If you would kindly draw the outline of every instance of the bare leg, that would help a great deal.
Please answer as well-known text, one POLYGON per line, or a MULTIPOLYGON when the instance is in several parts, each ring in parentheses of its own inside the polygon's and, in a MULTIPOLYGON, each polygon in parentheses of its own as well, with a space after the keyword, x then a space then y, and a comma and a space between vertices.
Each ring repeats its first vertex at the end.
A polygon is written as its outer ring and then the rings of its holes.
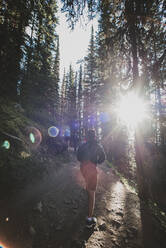
POLYGON ((94 208, 95 202, 95 191, 89 190, 87 190, 88 194, 88 217, 92 217, 93 215, 94 208))

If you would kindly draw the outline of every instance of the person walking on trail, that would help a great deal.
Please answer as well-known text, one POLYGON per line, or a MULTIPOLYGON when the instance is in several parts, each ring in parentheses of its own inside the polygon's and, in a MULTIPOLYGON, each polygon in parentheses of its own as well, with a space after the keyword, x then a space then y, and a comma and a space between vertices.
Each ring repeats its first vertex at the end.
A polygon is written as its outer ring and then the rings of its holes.
POLYGON ((105 154, 104 149, 100 146, 96 140, 96 137, 95 130, 89 130, 87 134, 86 141, 85 143, 80 145, 77 151, 77 158, 80 163, 80 169, 86 183, 86 188, 88 195, 88 215, 86 219, 86 226, 89 228, 93 227, 97 222, 97 220, 93 215, 94 208, 95 202, 95 195, 97 184, 97 164, 101 164, 105 159, 105 154))

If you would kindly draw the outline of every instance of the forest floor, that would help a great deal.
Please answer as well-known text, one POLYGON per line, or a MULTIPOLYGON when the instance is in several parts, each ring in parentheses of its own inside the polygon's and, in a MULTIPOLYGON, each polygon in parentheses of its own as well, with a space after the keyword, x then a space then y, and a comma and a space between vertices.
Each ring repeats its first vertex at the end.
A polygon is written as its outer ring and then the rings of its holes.
MULTIPOLYGON (((140 205, 140 201, 136 193, 135 193, 123 184, 118 176, 105 164, 98 166, 98 188, 96 194, 95 216, 97 217, 98 223, 94 229, 87 229, 85 225, 85 219, 87 215, 87 196, 84 181, 80 173, 79 165, 73 153, 71 161, 67 163, 62 163, 58 170, 53 167, 46 167, 45 173, 38 179, 32 177, 29 183, 22 187, 13 190, 11 195, 7 193, 0 200, 0 247, 7 248, 90 248, 98 247, 109 248, 143 248, 143 232, 140 205)), ((148 223, 148 218, 146 218, 146 231, 150 226, 153 230, 151 223, 148 223)), ((151 239, 151 233, 146 232, 147 239, 151 239)), ((158 248, 154 242, 154 247, 158 248)))

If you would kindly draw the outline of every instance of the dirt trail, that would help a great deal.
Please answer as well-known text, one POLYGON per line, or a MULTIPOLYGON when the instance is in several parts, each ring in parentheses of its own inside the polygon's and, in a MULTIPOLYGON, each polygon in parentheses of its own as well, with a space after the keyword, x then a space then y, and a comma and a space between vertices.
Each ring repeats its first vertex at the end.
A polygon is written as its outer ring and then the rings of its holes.
POLYGON ((84 247, 89 248, 99 247, 110 248, 116 248, 120 247, 127 248, 142 248, 141 225, 139 200, 137 196, 128 189, 122 184, 117 176, 105 165, 98 166, 99 178, 98 188, 96 196, 96 200, 95 215, 98 219, 98 223, 94 230, 89 230, 85 228, 85 218, 87 214, 87 196, 84 187, 84 181, 80 173, 79 164, 76 160, 67 164, 63 164, 59 171, 54 170, 48 171, 37 183, 34 179, 26 188, 22 189, 5 202, 1 203, 0 232, 0 240, 5 247, 10 248, 78 248, 84 247))

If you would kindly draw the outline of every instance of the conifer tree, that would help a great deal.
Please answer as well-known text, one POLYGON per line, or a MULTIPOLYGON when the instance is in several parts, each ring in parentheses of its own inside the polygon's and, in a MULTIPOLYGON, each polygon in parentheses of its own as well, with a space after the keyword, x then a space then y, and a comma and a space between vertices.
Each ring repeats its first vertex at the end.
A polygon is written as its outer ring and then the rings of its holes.
POLYGON ((78 93, 77 108, 78 121, 79 131, 79 140, 81 140, 83 133, 83 76, 82 65, 80 65, 79 72, 78 88, 78 93))
POLYGON ((29 15, 30 17, 29 6, 30 5, 29 1, 12 1, 7 0, 3 1, 0 1, 0 17, 1 15, 0 22, 0 65, 1 63, 0 72, 0 97, 10 98, 12 100, 18 100, 18 83, 21 78, 21 61, 23 58, 23 50, 22 48, 25 44, 25 30, 28 23, 29 15))
POLYGON ((59 65, 59 43, 58 38, 55 31, 57 20, 56 16, 57 8, 55 1, 48 2, 44 1, 37 2, 33 2, 32 17, 33 18, 30 22, 28 40, 26 44, 25 50, 27 56, 24 62, 24 71, 23 78, 21 84, 21 101, 23 105, 28 111, 30 113, 36 111, 42 115, 46 115, 51 121, 55 120, 55 116, 58 112, 57 109, 58 101, 59 65), (46 99, 43 101, 44 97, 46 99))
POLYGON ((88 50, 88 54, 85 58, 85 76, 84 87, 84 93, 85 109, 84 113, 85 113, 87 124, 87 128, 96 128, 97 124, 96 122, 97 120, 96 115, 97 117, 97 86, 98 80, 97 75, 97 64, 96 59, 97 61, 96 50, 96 46, 94 36, 94 31, 93 26, 91 30, 91 35, 90 42, 88 50))
POLYGON ((60 76, 60 61, 59 44, 59 37, 57 37, 57 41, 55 55, 55 60, 53 66, 53 73, 52 71, 53 83, 51 88, 50 86, 50 91, 54 92, 53 93, 51 101, 52 101, 53 107, 54 108, 53 111, 54 117, 57 118, 58 123, 60 120, 60 111, 59 106, 60 102, 59 99, 59 92, 60 76))
POLYGON ((65 68, 64 71, 61 87, 60 94, 60 123, 62 127, 66 122, 65 120, 66 106, 66 77, 65 68))
POLYGON ((77 118, 76 101, 76 85, 74 71, 71 65, 70 64, 68 76, 67 99, 68 104, 67 108, 67 120, 68 124, 70 127, 71 132, 71 136, 74 135, 76 127, 75 125, 76 123, 77 118))

